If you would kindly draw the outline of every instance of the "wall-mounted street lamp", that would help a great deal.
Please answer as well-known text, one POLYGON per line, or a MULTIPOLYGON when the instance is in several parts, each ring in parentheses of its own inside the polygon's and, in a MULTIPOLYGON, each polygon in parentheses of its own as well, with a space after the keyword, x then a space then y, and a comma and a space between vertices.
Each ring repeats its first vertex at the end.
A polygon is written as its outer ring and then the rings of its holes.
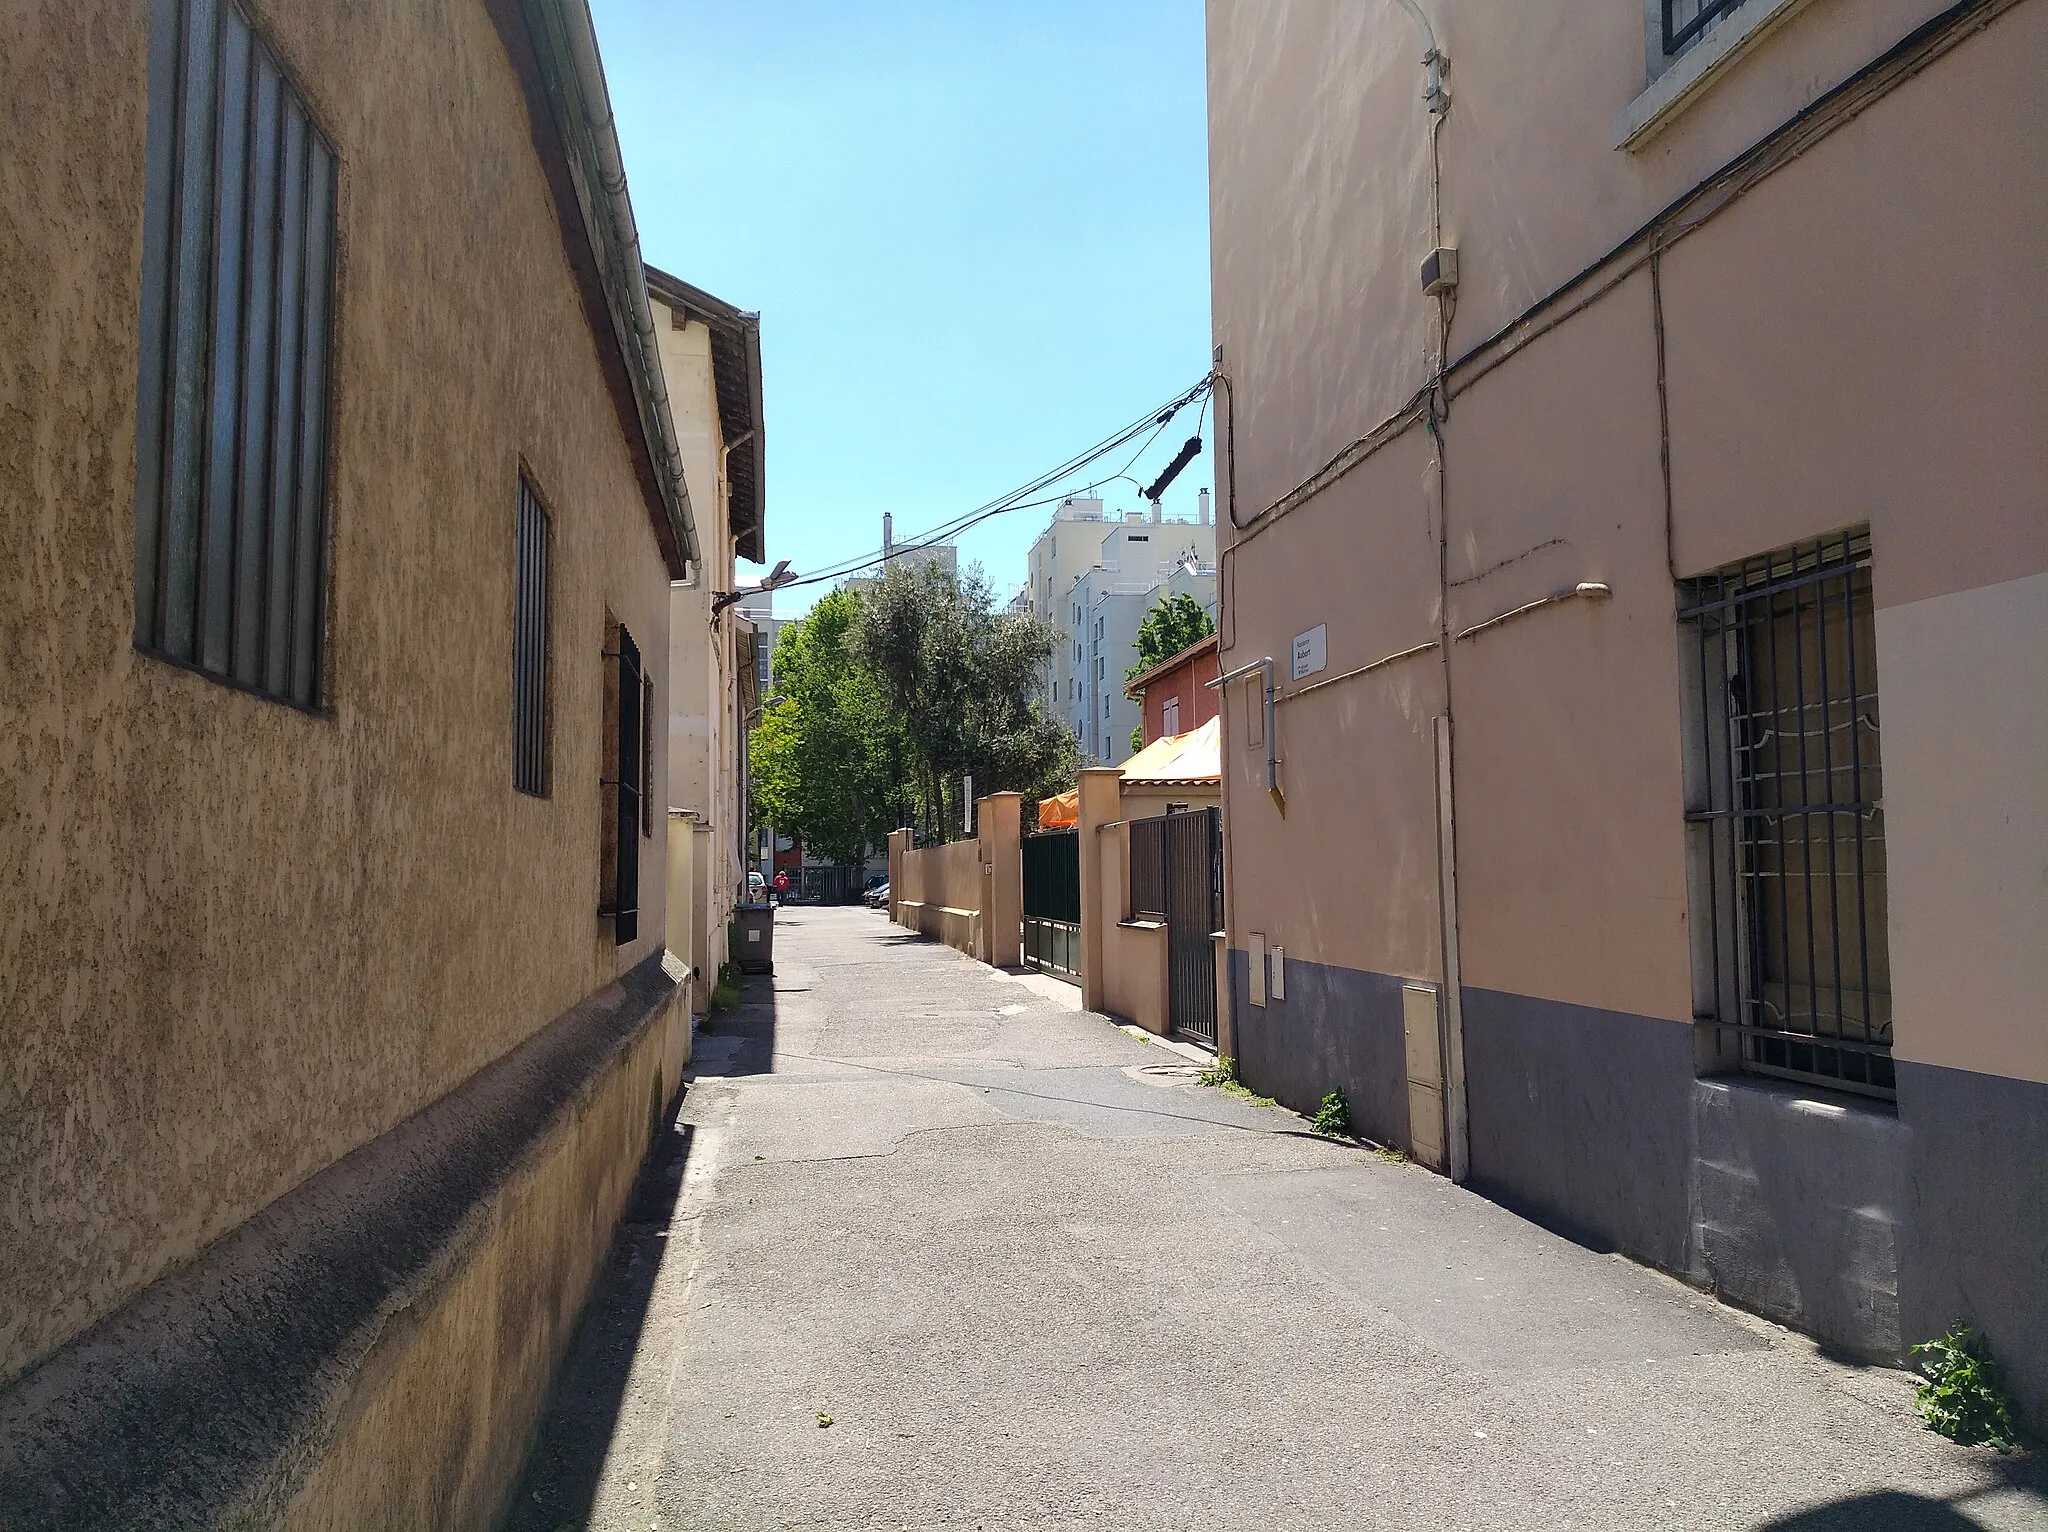
POLYGON ((766 578, 755 588, 730 592, 712 592, 711 616, 714 620, 728 608, 751 596, 772 591, 794 582, 798 577, 790 568, 790 560, 784 559, 777 563, 766 578))

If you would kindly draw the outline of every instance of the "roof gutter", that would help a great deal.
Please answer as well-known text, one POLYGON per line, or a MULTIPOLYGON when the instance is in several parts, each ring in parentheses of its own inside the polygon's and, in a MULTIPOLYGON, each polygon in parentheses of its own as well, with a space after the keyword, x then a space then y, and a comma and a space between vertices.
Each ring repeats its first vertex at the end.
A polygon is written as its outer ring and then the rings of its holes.
POLYGON ((675 545, 684 562, 701 565, 701 552, 659 354, 623 161, 587 0, 521 0, 540 65, 553 79, 566 119, 560 125, 576 169, 576 188, 600 268, 606 298, 675 545))

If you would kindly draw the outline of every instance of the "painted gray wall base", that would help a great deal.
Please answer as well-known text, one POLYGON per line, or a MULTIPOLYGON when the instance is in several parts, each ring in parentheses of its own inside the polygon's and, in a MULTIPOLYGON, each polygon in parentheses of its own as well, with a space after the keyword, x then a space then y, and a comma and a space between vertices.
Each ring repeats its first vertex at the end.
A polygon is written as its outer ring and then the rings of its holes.
POLYGON ((1693 1039, 1691 1025, 1468 987, 1464 991, 1465 1049, 1473 1188, 1583 1238, 1587 1236, 1670 1271, 1683 1271, 1687 1265, 1693 1039))
POLYGON ((1693 1084, 1694 1162, 1691 1206, 1693 1249, 1688 1277, 1738 1304, 1809 1332, 1862 1360, 1895 1364, 1901 1354, 1898 1296, 1900 1227, 1904 1216, 1908 1134, 1891 1107, 1757 1077, 1725 1076, 1698 1080, 1693 1084))
POLYGON ((2037 1431, 2048 1430, 2048 1084, 1902 1061, 1896 1063, 1900 1116, 1911 1132, 1907 1172, 1909 1206, 1901 1264, 1900 1303, 1903 1334, 1908 1343, 1938 1335, 1960 1318, 1978 1326, 1986 1336, 2029 1423, 2037 1431))
POLYGON ((432 1105, 308 1179, 0 1393, 0 1526, 44 1530, 272 1524, 313 1462, 381 1334, 420 1311, 477 1236, 495 1195, 668 1005, 676 986, 658 951, 432 1105))
POLYGON ((1248 1004, 1249 954, 1233 948, 1228 957, 1239 1076, 1247 1085, 1296 1111, 1311 1115, 1332 1087, 1344 1090, 1356 1133, 1375 1141, 1405 1147, 1409 1145, 1400 978, 1289 958, 1285 962, 1286 998, 1258 1007, 1248 1004))
MULTIPOLYGON (((1588 1242, 1608 1244, 1869 1360, 1895 1361, 1907 1346, 1967 1319, 1986 1333, 2031 1426, 2048 1425, 2048 1085, 1898 1061, 1899 1109, 1749 1076, 1696 1077, 1691 1025, 1468 987, 1464 999, 1473 1189, 1588 1242)), ((1240 1075, 1249 1086, 1307 1113, 1334 1084, 1346 1091, 1359 1132, 1382 1142, 1408 1144, 1399 978, 1288 959, 1286 1000, 1248 1005, 1248 954, 1233 948, 1228 962, 1240 1075)))

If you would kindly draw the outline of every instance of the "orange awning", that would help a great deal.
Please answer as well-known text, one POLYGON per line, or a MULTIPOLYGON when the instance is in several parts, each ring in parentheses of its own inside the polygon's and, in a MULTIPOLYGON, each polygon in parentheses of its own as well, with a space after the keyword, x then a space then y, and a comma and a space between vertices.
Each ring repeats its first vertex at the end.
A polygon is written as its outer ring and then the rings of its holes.
POLYGON ((1077 789, 1039 801, 1037 816, 1038 827, 1042 830, 1076 825, 1078 818, 1079 794, 1077 789))

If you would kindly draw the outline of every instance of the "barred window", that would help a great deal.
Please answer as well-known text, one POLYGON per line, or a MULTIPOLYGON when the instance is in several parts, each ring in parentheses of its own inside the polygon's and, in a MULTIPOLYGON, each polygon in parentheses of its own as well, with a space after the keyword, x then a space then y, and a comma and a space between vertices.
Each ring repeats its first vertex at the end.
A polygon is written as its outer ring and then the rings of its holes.
POLYGON ((1717 20, 1740 5, 1743 0, 1661 0, 1663 51, 1667 57, 1674 57, 1690 46, 1717 20))
POLYGON ((1894 1088, 1878 694, 1868 533, 1852 530, 1748 560, 1682 587, 1680 606, 1691 675, 1687 785, 1696 1016, 1715 1025, 1722 1057, 1744 1068, 1888 1097, 1894 1088))
POLYGON ((529 482, 521 475, 516 530, 513 660, 513 785, 518 792, 540 797, 549 795, 548 626, 550 529, 548 516, 529 482))
POLYGON ((146 652, 274 699, 312 710, 321 704, 328 374, 333 276, 335 158, 278 63, 231 0, 154 0, 150 46, 136 455, 136 646, 146 652))

